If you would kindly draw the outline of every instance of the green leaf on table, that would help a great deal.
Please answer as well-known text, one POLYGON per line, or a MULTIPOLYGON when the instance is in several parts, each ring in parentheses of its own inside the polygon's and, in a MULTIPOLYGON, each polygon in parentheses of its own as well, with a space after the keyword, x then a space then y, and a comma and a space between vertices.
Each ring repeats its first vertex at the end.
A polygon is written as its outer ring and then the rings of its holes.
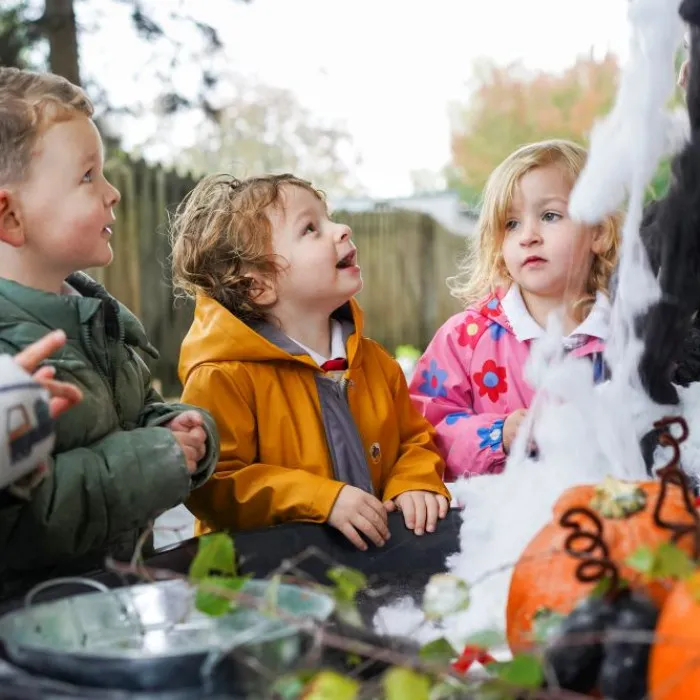
POLYGON ((667 542, 663 542, 657 549, 657 566, 656 575, 661 578, 671 577, 680 580, 688 577, 696 568, 692 560, 686 553, 686 552, 673 543, 667 542))
POLYGON ((506 640, 503 632, 496 630, 485 630, 474 633, 467 638, 465 645, 477 647, 487 650, 501 647, 506 645, 506 640))
POLYGON ((197 610, 214 617, 223 615, 230 611, 233 607, 236 607, 236 601, 224 595, 228 591, 236 592, 240 591, 249 577, 233 577, 209 576, 198 581, 195 599, 195 606, 197 610), (213 590, 207 590, 209 586, 222 589, 222 594, 218 594, 213 590))
POLYGON ((430 696, 431 681, 428 676, 416 672, 410 669, 398 667, 391 667, 384 675, 382 679, 385 700, 429 700, 430 696))
POLYGON ((232 537, 225 533, 215 533, 201 536, 198 541, 198 551, 189 567, 189 576, 192 581, 199 581, 211 575, 220 576, 235 576, 237 572, 234 543, 232 537))
POLYGON ((345 656, 345 661, 347 665, 352 667, 359 666, 363 661, 362 657, 354 653, 350 653, 345 656))
POLYGON ((358 696, 360 688, 360 684, 357 680, 344 676, 332 671, 320 671, 309 683, 304 690, 303 700, 355 700, 358 696))
POLYGON ((276 615, 278 611, 278 603, 279 589, 281 581, 281 576, 278 574, 269 579, 265 588, 263 605, 261 606, 260 611, 264 614, 272 616, 276 615))
POLYGON ((432 663, 448 664, 458 656, 457 652, 447 639, 443 637, 432 641, 422 646, 418 654, 422 660, 432 663))
POLYGON ((301 678, 295 675, 283 676, 275 681, 270 691, 271 696, 280 700, 299 700, 304 689, 305 683, 301 678))
POLYGON ((465 698, 478 698, 478 700, 521 700, 529 696, 523 694, 521 689, 505 685, 503 682, 497 679, 482 680, 478 685, 478 689, 472 686, 466 694, 462 694, 451 700, 462 700, 465 698))
MULTIPOLYGON (((590 597, 597 598, 601 598, 607 595, 613 583, 612 577, 605 575, 597 582, 591 591, 590 597)), ((628 589, 629 587, 629 583, 626 579, 620 578, 617 582, 617 586, 619 590, 628 589)))
POLYGON ((335 606, 335 615, 343 622, 351 626, 360 628, 363 627, 363 622, 355 601, 353 600, 336 599, 335 606))
POLYGON ((656 558, 654 551, 647 545, 642 545, 636 549, 633 553, 626 558, 625 563, 633 569, 638 572, 646 575, 651 576, 654 569, 656 558))
POLYGON ((367 586, 367 578, 361 571, 347 567, 341 566, 337 566, 327 570, 327 576, 334 584, 334 595, 337 600, 354 601, 358 592, 367 586))
MULTIPOLYGON (((456 678, 449 676, 444 676, 438 679, 431 689, 429 696, 430 700, 463 700, 463 698, 478 697, 474 694, 474 682, 456 678)), ((482 700, 480 693, 479 700, 482 700)))
POLYGON ((541 662, 535 656, 527 654, 521 654, 515 656, 512 660, 505 662, 497 662, 488 664, 487 669, 503 681, 511 685, 526 689, 540 689, 544 677, 541 662))
POLYGON ((696 568, 691 558, 675 544, 668 542, 664 542, 654 549, 647 546, 641 546, 628 557, 625 563, 635 570, 643 574, 650 579, 659 579, 668 578, 683 579, 690 575, 696 568))
POLYGON ((299 700, 306 686, 314 676, 316 671, 303 670, 302 671, 294 672, 279 677, 274 683, 270 691, 270 695, 279 700, 299 700))

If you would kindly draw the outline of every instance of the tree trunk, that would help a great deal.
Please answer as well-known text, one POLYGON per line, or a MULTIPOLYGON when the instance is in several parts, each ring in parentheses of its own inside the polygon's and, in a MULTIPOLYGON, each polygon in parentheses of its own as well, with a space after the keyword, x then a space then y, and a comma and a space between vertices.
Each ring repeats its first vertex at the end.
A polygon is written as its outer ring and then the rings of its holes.
POLYGON ((41 22, 44 33, 49 43, 49 63, 51 71, 66 78, 76 85, 80 85, 80 76, 78 50, 77 28, 74 7, 74 0, 45 0, 45 10, 41 22))

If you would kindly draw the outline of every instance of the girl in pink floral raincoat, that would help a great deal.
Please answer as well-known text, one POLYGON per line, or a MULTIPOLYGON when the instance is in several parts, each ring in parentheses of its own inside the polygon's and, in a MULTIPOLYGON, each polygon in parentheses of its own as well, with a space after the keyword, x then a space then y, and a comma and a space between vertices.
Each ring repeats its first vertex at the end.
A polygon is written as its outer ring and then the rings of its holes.
POLYGON ((511 444, 534 395, 523 374, 533 340, 543 335, 550 312, 561 309, 566 336, 561 339, 566 351, 591 358, 598 381, 606 374, 601 354, 608 331, 610 307, 606 289, 616 261, 619 238, 619 217, 613 215, 594 227, 579 224, 568 217, 568 196, 586 161, 586 150, 568 141, 556 140, 527 145, 512 153, 491 175, 485 188, 479 224, 479 245, 454 278, 447 280, 453 294, 465 304, 466 310, 452 317, 440 328, 417 365, 410 388, 413 401, 436 428, 439 446, 447 463, 446 480, 502 471, 511 444))

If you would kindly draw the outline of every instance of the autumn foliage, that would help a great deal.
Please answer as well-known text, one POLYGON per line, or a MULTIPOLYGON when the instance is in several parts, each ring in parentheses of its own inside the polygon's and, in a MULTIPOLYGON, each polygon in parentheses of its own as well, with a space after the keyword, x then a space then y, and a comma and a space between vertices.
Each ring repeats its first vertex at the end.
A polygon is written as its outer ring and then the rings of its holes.
POLYGON ((466 193, 479 193, 495 166, 517 147, 526 143, 552 138, 565 138, 585 145, 594 121, 608 112, 614 101, 619 69, 617 58, 611 53, 599 60, 591 56, 579 58, 573 65, 561 73, 531 72, 518 63, 502 67, 489 62, 480 63, 476 69, 476 88, 466 104, 455 109, 452 118, 452 166, 450 170, 451 184, 466 193))

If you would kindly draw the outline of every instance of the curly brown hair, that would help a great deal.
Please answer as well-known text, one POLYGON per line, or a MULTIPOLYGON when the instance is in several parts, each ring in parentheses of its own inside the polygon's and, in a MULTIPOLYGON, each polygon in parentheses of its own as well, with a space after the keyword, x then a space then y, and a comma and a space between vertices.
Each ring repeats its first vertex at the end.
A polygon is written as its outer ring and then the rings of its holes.
POLYGON ((172 250, 172 273, 174 287, 190 297, 205 295, 216 300, 232 313, 245 322, 267 320, 266 309, 255 301, 258 282, 248 273, 254 272, 273 281, 280 270, 280 265, 272 249, 272 226, 266 212, 267 208, 280 204, 283 188, 292 186, 306 188, 325 203, 324 194, 306 181, 286 172, 278 175, 269 175, 240 180, 228 174, 211 175, 201 180, 179 205, 171 222, 170 235, 172 250))
POLYGON ((82 89, 60 76, 48 73, 38 73, 14 68, 0 67, 0 185, 23 182, 28 172, 32 151, 41 135, 50 126, 79 114, 92 117, 94 110, 92 103, 82 89))

